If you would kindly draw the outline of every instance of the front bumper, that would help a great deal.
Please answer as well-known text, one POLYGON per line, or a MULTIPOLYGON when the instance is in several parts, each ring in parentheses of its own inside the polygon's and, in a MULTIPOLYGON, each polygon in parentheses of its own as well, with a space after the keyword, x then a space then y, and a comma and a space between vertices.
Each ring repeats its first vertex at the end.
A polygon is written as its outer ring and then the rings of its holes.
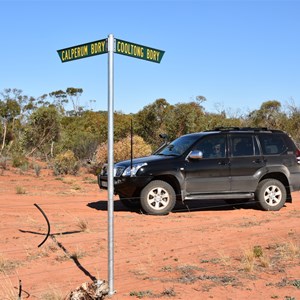
MULTIPOLYGON (((133 177, 127 176, 125 177, 122 176, 118 177, 114 177, 114 193, 126 197, 130 197, 137 196, 139 195, 141 190, 152 180, 152 177, 141 176, 133 177)), ((107 189, 108 187, 108 181, 107 176, 102 175, 98 175, 98 184, 101 190, 102 189, 107 189)))

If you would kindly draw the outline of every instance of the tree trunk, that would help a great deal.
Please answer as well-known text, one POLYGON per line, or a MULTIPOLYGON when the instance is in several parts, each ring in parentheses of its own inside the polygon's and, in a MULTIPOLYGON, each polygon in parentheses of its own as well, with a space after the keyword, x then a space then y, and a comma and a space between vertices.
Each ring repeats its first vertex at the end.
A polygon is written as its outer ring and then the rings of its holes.
POLYGON ((52 141, 51 145, 51 149, 50 153, 52 158, 53 158, 53 151, 54 145, 54 141, 52 141))
POLYGON ((3 135, 3 139, 0 153, 1 155, 3 150, 5 146, 5 145, 7 130, 7 122, 6 119, 3 123, 4 130, 3 135))

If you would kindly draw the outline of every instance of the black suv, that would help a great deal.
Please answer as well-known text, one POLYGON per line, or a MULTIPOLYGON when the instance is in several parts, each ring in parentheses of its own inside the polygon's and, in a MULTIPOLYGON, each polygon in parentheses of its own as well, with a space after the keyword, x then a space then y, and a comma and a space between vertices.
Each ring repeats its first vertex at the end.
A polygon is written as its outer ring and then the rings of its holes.
MULTIPOLYGON (((291 192, 300 190, 300 152, 292 140, 285 132, 278 130, 269 130, 265 128, 217 128, 213 130, 181 136, 150 156, 118 162, 114 166, 114 192, 119 195, 120 201, 127 207, 134 207, 141 206, 146 213, 157 215, 166 214, 172 211, 177 201, 205 199, 222 199, 229 203, 236 201, 247 201, 254 198, 262 210, 280 210, 286 202, 292 202, 291 192)), ((99 187, 107 189, 107 168, 104 166, 98 178, 99 187)))

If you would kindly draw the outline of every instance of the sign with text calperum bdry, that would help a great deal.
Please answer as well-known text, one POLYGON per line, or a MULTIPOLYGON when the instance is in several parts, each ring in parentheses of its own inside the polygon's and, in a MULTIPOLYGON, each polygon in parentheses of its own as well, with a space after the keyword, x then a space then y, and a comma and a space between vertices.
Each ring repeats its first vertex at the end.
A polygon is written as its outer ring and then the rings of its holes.
POLYGON ((92 42, 71 47, 59 50, 57 50, 58 53, 62 62, 66 62, 91 56, 103 54, 108 52, 107 47, 107 39, 103 39, 96 41, 92 42))

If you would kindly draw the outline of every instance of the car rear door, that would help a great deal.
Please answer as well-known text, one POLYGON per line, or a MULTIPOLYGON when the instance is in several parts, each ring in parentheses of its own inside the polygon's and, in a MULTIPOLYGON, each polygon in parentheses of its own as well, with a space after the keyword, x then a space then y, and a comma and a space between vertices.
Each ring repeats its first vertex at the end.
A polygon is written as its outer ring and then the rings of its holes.
POLYGON ((261 170, 265 166, 265 162, 263 157, 258 146, 256 135, 253 133, 238 133, 229 135, 229 151, 230 165, 231 187, 231 192, 255 192, 260 176, 261 170))

